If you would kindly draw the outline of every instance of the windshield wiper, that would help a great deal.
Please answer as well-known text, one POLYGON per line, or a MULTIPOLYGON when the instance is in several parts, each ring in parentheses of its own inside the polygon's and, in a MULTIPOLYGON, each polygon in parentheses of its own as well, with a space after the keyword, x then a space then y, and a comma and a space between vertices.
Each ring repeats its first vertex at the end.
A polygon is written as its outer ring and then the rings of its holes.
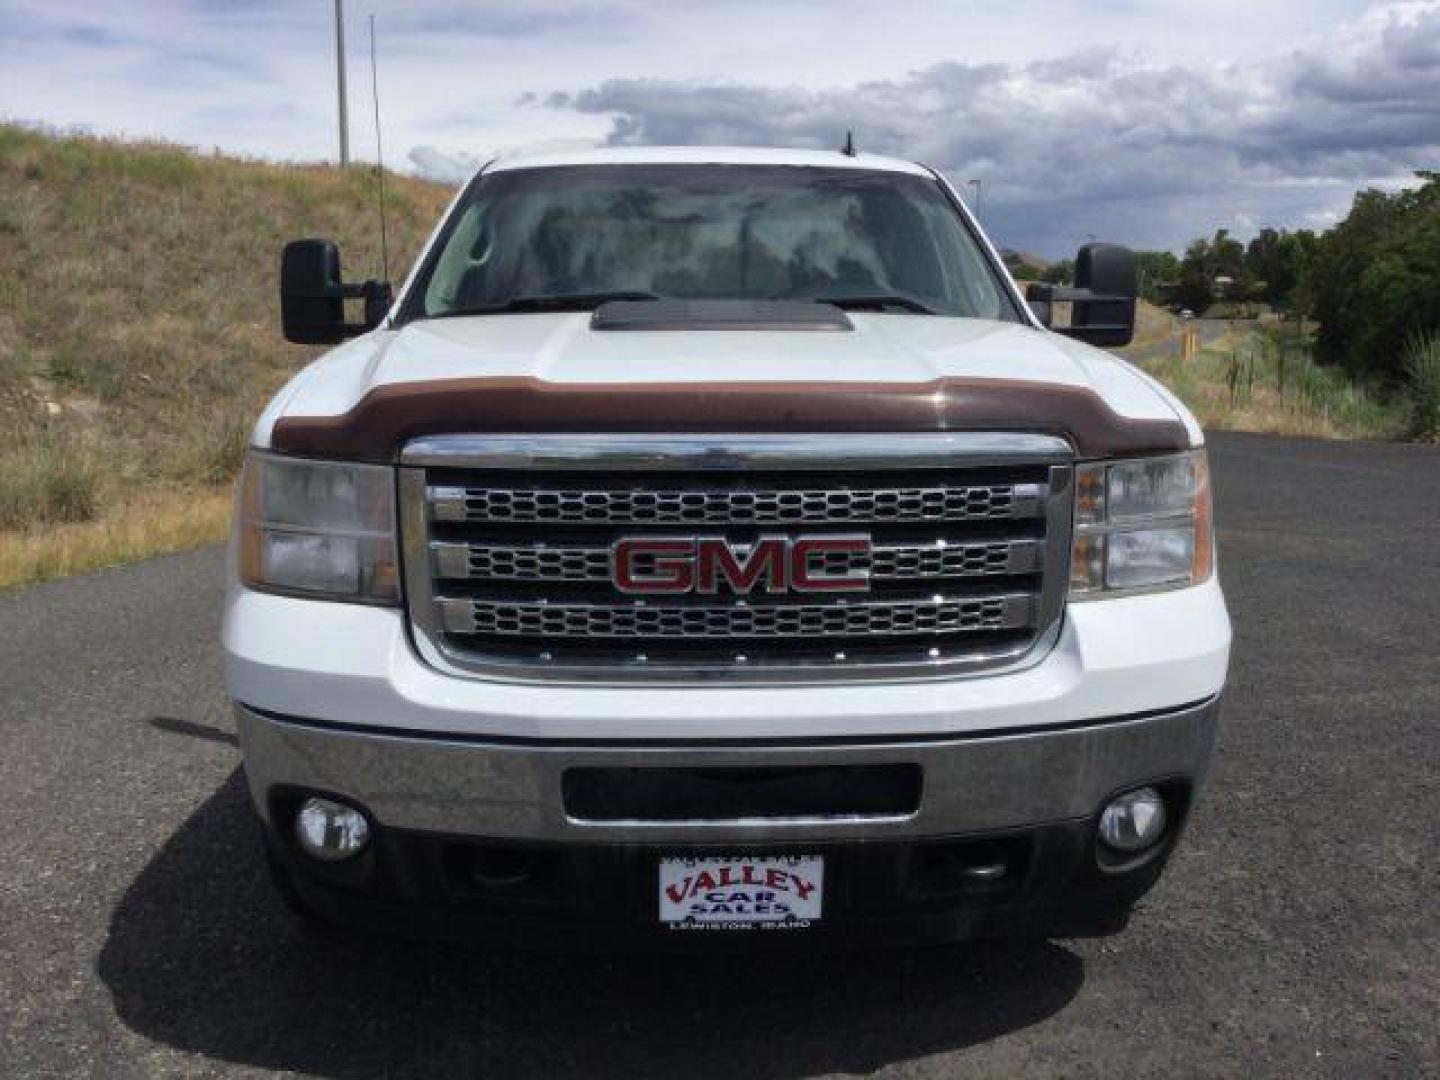
POLYGON ((829 304, 842 309, 856 309, 893 307, 920 314, 935 315, 940 314, 921 300, 905 294, 876 292, 872 293, 835 296, 821 296, 815 298, 815 302, 829 304))
POLYGON ((658 294, 637 290, 522 296, 497 303, 452 309, 434 314, 431 318, 445 318, 513 312, 546 311, 580 311, 591 310, 609 301, 641 301, 662 299, 658 294))

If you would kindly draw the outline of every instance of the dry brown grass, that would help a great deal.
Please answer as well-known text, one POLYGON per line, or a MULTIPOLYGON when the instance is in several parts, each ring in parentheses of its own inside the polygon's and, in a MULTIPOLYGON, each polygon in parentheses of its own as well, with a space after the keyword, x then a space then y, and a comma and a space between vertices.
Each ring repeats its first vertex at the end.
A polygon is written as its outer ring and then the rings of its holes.
POLYGON ((1181 322, 1162 307, 1141 300, 1137 305, 1135 334, 1130 347, 1139 347, 1163 341, 1177 331, 1181 322))
MULTIPOLYGON (((77 568, 111 561, 103 546, 128 559, 217 536, 214 515, 200 509, 193 529, 161 514, 150 528, 130 508, 154 507, 157 490, 192 495, 191 508, 213 503, 211 492, 234 475, 250 424, 265 400, 315 352, 284 343, 278 329, 277 260, 283 242, 301 236, 328 236, 340 244, 348 277, 379 276, 374 170, 271 164, 202 155, 177 146, 49 135, 0 124, 0 478, 0 586, 54 575, 56 565, 77 568), (46 555, 34 529, 44 523, 64 522, 67 554, 46 555)), ((447 187, 389 175, 391 277, 398 281, 449 197, 447 187)))
POLYGON ((54 526, 33 526, 0 534, 0 588, 41 581, 137 560, 157 553, 184 550, 223 539, 228 530, 233 499, 229 488, 188 488, 148 490, 109 504, 95 520, 54 526))

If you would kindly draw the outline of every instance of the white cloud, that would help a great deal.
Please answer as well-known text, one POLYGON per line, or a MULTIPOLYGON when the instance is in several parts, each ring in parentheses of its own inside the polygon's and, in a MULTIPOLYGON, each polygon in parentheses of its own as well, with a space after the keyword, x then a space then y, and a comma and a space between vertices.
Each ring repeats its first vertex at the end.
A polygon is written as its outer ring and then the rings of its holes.
POLYGON ((619 144, 716 143, 834 147, 851 127, 863 148, 928 161, 961 182, 976 176, 985 182, 993 226, 1004 242, 1056 254, 1092 231, 1137 244, 1175 246, 1194 233, 1222 224, 1244 233, 1261 224, 1295 222, 1330 212, 1359 185, 1395 180, 1435 159, 1440 143, 1440 4, 1405 3, 1374 9, 1336 34, 1328 44, 1243 63, 1165 63, 1106 49, 1027 63, 941 63, 896 78, 831 89, 622 78, 550 100, 559 109, 609 118, 608 142, 619 144))
MULTIPOLYGON (((917 0, 740 0, 682 5, 669 0, 488 0, 482 8, 417 0, 351 1, 349 27, 352 147, 362 157, 373 148, 365 13, 378 13, 386 144, 403 164, 454 180, 498 151, 622 141, 744 141, 833 145, 852 126, 864 146, 932 160, 961 178, 985 177, 987 210, 1004 242, 1057 253, 1093 232, 1146 244, 1180 244, 1195 231, 1242 221, 1300 223, 1336 212, 1359 183, 1396 180, 1435 156, 1440 38, 1434 1, 1366 4, 1361 0, 1133 0, 1098 11, 1091 0, 1017 0, 1005 5, 939 4, 917 0)), ((8 0, 0 12, 0 110, 10 116, 279 158, 322 159, 336 152, 330 3, 91 0, 66 12, 48 0, 8 0)))
POLYGON ((419 174, 431 179, 453 183, 463 182, 473 174, 481 163, 474 155, 446 153, 430 145, 412 147, 407 158, 419 174))

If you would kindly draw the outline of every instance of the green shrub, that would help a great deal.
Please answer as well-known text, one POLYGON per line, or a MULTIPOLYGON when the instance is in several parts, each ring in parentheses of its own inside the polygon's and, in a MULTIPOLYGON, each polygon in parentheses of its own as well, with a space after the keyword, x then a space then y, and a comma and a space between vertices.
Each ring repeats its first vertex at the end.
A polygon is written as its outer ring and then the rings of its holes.
POLYGON ((1294 387, 1291 407, 1331 425, 1341 434, 1386 438, 1403 435, 1404 420, 1403 411, 1393 401, 1393 395, 1381 391, 1335 367, 1318 364, 1308 358, 1291 359, 1289 377, 1294 387))
POLYGON ((46 434, 0 457, 0 528, 14 529, 37 524, 51 524, 92 520, 98 511, 100 472, 96 459, 86 448, 56 435, 46 434))
POLYGON ((1440 441, 1440 333, 1433 333, 1412 339, 1407 348, 1404 363, 1405 372, 1409 383, 1413 435, 1418 438, 1433 441, 1440 441))

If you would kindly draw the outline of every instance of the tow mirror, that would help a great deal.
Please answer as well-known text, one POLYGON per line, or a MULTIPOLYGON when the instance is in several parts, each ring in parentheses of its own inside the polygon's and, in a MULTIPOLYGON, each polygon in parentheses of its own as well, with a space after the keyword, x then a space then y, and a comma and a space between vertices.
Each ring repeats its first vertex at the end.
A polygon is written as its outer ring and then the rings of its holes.
POLYGON ((392 301, 391 287, 388 282, 369 280, 354 285, 342 282, 338 248, 332 242, 322 239, 305 239, 287 243, 282 251, 280 280, 282 331, 288 341, 303 344, 334 344, 373 329, 383 321, 392 301), (364 314, 361 323, 346 323, 344 303, 347 298, 364 299, 364 314))
POLYGON ((1032 310, 1045 326, 1059 333, 1099 346, 1116 347, 1129 344, 1133 337, 1138 286, 1138 268, 1134 253, 1127 248, 1109 244, 1089 244, 1079 249, 1076 257, 1074 287, 1068 287, 1032 282, 1026 294, 1032 310), (1054 325, 1056 303, 1069 303, 1071 315, 1069 325, 1054 325))

